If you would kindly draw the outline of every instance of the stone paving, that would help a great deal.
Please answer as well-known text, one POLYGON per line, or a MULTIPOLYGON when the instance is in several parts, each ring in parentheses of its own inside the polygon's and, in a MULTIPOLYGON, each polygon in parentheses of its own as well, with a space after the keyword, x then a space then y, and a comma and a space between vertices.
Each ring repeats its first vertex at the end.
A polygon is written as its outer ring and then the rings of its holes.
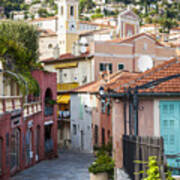
POLYGON ((93 155, 89 154, 73 152, 60 152, 59 156, 60 157, 56 159, 43 161, 34 166, 19 173, 10 179, 13 180, 89 180, 89 176, 88 169, 89 165, 94 161, 93 155))

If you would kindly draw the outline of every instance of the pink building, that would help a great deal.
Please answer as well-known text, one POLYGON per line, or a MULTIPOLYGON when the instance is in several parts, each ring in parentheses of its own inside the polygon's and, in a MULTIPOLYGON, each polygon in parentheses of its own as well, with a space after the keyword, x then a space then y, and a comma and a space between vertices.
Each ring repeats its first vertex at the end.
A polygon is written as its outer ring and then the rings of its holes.
POLYGON ((139 65, 143 59, 147 60, 152 62, 152 66, 155 66, 164 62, 172 58, 172 57, 176 57, 176 49, 165 46, 160 43, 152 36, 148 34, 144 33, 140 34, 138 34, 123 40, 118 39, 110 41, 100 42, 95 42, 94 53, 94 79, 97 80, 102 72, 106 70, 110 70, 110 73, 116 72, 119 70, 127 70, 131 72, 139 72, 143 71, 139 68, 139 65))
POLYGON ((128 72, 124 72, 124 75, 118 80, 114 83, 105 86, 109 92, 108 98, 110 96, 112 100, 112 125, 113 147, 114 156, 117 170, 123 167, 123 151, 122 136, 125 134, 130 135, 128 134, 143 136, 155 136, 159 137, 162 136, 164 140, 164 147, 165 155, 173 155, 174 159, 167 158, 169 165, 173 167, 178 167, 178 155, 180 151, 180 138, 179 134, 180 120, 180 73, 180 59, 174 58, 147 71, 143 73, 134 75, 134 74, 128 72))
POLYGON ((0 179, 7 180, 13 175, 17 172, 29 167, 44 159, 57 156, 57 128, 56 105, 52 106, 53 105, 48 104, 47 99, 52 99, 56 100, 56 73, 49 73, 41 71, 34 71, 32 74, 34 78, 38 81, 40 89, 40 96, 35 98, 36 97, 29 97, 27 102, 23 104, 22 97, 18 96, 9 96, 11 97, 3 96, 0 97, 0 114, 1 112, 0 121, 0 179))

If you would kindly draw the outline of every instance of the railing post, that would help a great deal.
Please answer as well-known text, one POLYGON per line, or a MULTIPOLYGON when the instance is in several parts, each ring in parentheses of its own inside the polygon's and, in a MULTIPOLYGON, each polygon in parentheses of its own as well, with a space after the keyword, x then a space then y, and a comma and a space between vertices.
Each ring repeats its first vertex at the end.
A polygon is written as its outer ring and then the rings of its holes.
MULTIPOLYGON (((135 160, 141 160, 139 156, 139 152, 140 148, 139 149, 140 145, 140 140, 141 140, 139 136, 136 136, 136 141, 135 145, 136 147, 136 151, 135 156, 136 154, 135 160)), ((139 163, 135 163, 135 171, 137 174, 135 176, 135 180, 139 180, 139 173, 138 175, 139 169, 139 163)))

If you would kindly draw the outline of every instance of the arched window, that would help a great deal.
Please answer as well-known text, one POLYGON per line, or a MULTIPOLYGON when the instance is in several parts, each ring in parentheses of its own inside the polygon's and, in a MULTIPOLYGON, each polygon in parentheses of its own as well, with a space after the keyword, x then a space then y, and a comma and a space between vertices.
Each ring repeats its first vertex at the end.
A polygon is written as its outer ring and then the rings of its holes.
POLYGON ((62 17, 64 13, 64 9, 62 5, 61 7, 61 13, 62 17))
POLYGON ((70 6, 70 15, 73 16, 74 16, 74 7, 72 6, 70 6))
POLYGON ((49 87, 46 91, 45 96, 45 111, 44 109, 45 116, 48 116, 53 115, 53 105, 56 103, 53 99, 53 97, 52 92, 50 88, 49 87))

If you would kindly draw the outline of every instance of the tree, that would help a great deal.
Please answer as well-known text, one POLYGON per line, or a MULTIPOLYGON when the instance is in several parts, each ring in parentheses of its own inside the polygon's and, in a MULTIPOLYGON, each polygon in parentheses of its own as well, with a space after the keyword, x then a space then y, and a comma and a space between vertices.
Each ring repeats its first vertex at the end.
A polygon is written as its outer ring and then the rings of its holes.
POLYGON ((0 0, 0 6, 4 7, 5 11, 6 18, 7 17, 9 18, 10 16, 10 12, 16 10, 16 11, 21 10, 25 10, 22 8, 25 8, 25 6, 23 6, 24 2, 24 0, 0 0))
POLYGON ((38 33, 36 29, 31 25, 29 25, 23 22, 19 22, 7 21, 6 22, 2 22, 0 25, 0 60, 3 64, 4 68, 6 71, 10 71, 16 73, 20 77, 22 78, 16 79, 20 86, 23 94, 25 94, 25 89, 26 84, 27 84, 29 91, 29 93, 34 93, 39 91, 39 88, 37 82, 33 79, 31 75, 31 71, 34 69, 40 68, 40 66, 38 62, 37 63, 38 53, 38 33))
POLYGON ((39 16, 42 17, 48 17, 49 15, 46 9, 42 8, 41 7, 38 11, 39 16))
POLYGON ((95 5, 93 1, 91 0, 80 0, 79 3, 79 14, 84 13, 82 12, 88 11, 94 7, 95 5))

